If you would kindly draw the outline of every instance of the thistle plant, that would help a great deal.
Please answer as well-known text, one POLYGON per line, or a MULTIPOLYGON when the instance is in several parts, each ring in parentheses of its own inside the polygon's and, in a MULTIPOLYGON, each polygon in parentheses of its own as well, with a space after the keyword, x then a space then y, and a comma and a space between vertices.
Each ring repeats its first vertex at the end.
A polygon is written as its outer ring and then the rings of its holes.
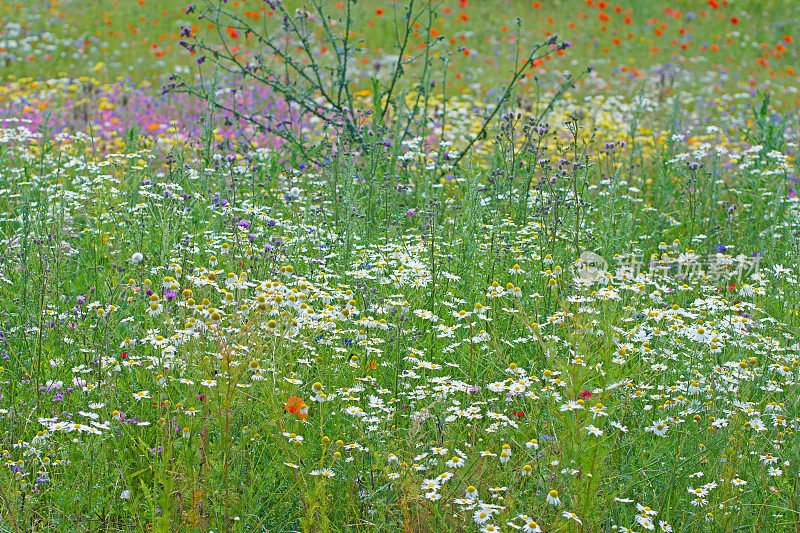
MULTIPOLYGON (((203 6, 190 5, 186 12, 210 23, 217 33, 212 39, 182 27, 180 44, 195 56, 198 69, 196 76, 172 75, 163 92, 189 94, 203 99, 213 108, 225 111, 238 121, 239 141, 244 149, 254 149, 258 134, 276 136, 307 158, 321 163, 323 159, 319 146, 302 132, 301 122, 305 117, 322 123, 347 145, 356 144, 362 153, 369 151, 368 131, 386 125, 392 145, 399 147, 404 140, 427 134, 432 111, 431 98, 438 97, 446 103, 445 84, 435 82, 446 78, 448 50, 443 37, 430 30, 441 2, 431 0, 410 0, 407 5, 395 4, 392 11, 394 56, 388 57, 382 67, 388 75, 371 77, 371 89, 358 91, 354 81, 365 44, 355 33, 355 0, 342 1, 339 13, 333 13, 330 4, 321 0, 313 0, 305 7, 292 10, 282 0, 267 0, 268 5, 278 16, 264 17, 252 22, 229 7, 226 0, 207 0, 203 6), (241 88, 249 84, 263 85, 276 98, 289 106, 290 112, 278 115, 262 104, 244 97, 241 88), (428 28, 418 51, 411 51, 409 36, 420 26, 428 28), (371 96, 372 109, 359 105, 359 96, 365 93, 371 96), (252 52, 246 56, 236 41, 241 35, 252 52), (226 78, 225 88, 218 85, 219 76, 226 78), (213 65, 213 72, 207 72, 207 65, 213 65), (443 61, 434 60, 434 51, 443 61)), ((532 68, 550 54, 566 49, 571 45, 552 36, 520 55, 515 68, 501 85, 500 98, 482 117, 482 124, 450 162, 453 167, 469 153, 475 144, 486 137, 491 124, 513 96, 517 87, 532 68)), ((541 118, 575 81, 568 75, 542 107, 541 118)))

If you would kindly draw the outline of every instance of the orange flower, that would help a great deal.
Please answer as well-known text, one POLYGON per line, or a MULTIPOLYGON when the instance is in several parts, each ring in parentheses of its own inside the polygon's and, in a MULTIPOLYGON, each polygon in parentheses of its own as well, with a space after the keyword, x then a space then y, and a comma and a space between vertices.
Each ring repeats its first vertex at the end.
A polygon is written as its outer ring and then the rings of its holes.
POLYGON ((296 415, 304 421, 307 417, 309 408, 300 397, 293 396, 289 398, 285 406, 285 410, 291 413, 296 415))
POLYGON ((381 8, 376 8, 375 11, 376 15, 379 16, 383 16, 384 14, 384 10, 381 8))

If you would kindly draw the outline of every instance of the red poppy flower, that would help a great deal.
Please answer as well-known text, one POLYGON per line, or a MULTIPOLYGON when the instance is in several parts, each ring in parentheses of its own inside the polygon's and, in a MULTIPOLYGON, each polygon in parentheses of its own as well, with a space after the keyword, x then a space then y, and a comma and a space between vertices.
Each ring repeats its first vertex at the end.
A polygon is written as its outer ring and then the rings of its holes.
POLYGON ((291 413, 296 415, 304 421, 307 417, 309 408, 300 397, 293 396, 288 399, 284 409, 290 413, 291 413))

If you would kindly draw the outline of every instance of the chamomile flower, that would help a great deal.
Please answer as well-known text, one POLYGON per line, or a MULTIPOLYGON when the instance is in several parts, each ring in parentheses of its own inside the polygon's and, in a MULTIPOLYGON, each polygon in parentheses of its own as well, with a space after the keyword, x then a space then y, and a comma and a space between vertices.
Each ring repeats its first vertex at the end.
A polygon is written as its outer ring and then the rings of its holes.
POLYGON ((463 466, 464 466, 465 462, 464 458, 459 456, 453 456, 450 460, 445 463, 445 465, 449 468, 459 468, 463 466))
POLYGON ((421 484, 421 489, 428 492, 437 491, 440 489, 440 483, 438 479, 425 479, 421 484))
POLYGON ((538 523, 532 520, 529 520, 524 523, 521 530, 525 533, 541 533, 542 531, 538 523))
POLYGON ((689 493, 693 496, 703 498, 708 495, 708 490, 702 487, 692 488, 694 487, 688 487, 687 489, 689 493))
POLYGON ((655 530, 655 525, 652 517, 645 513, 638 513, 635 518, 636 522, 642 527, 647 530, 655 530))
POLYGON ((485 509, 477 509, 473 514, 473 521, 478 525, 484 524, 490 520, 491 516, 490 512, 485 509))
POLYGON ((763 465, 767 465, 776 464, 779 460, 779 458, 774 456, 768 453, 764 455, 760 455, 760 461, 763 465))
POLYGON ((665 420, 655 420, 651 425, 646 427, 645 430, 652 433, 657 436, 662 437, 666 435, 669 428, 667 425, 665 420))
POLYGON ((585 428, 590 435, 597 437, 599 437, 603 435, 603 430, 593 425, 590 425, 585 427, 585 428))

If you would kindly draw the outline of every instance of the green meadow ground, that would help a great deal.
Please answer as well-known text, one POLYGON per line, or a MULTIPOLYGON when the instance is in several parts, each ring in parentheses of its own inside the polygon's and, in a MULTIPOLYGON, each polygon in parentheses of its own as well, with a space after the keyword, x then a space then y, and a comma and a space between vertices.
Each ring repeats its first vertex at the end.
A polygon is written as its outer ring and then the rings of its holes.
MULTIPOLYGON (((478 81, 485 87, 502 81, 513 60, 517 37, 523 49, 554 33, 575 44, 569 54, 569 65, 561 64, 556 68, 578 70, 585 65, 609 65, 604 75, 616 67, 645 72, 656 64, 693 62, 713 68, 721 67, 761 85, 774 79, 796 82, 796 48, 783 40, 786 36, 797 38, 795 31, 799 14, 795 4, 781 0, 752 0, 745 2, 717 2, 718 8, 701 1, 676 1, 606 2, 607 8, 598 9, 598 2, 497 0, 490 2, 440 2, 430 26, 436 36, 472 52, 459 56, 451 63, 453 74, 461 74, 463 81, 451 80, 455 87, 478 81), (776 50, 776 45, 783 45, 787 51, 776 50), (764 58, 768 65, 758 63, 764 58)), ((186 14, 187 3, 181 0, 141 1, 98 0, 85 5, 49 0, 14 2, 4 0, 0 5, 0 16, 10 37, 16 37, 15 25, 23 26, 19 32, 31 42, 31 49, 1 47, 17 60, 4 62, 0 73, 6 77, 46 78, 87 76, 107 83, 130 75, 136 80, 149 78, 158 79, 177 70, 196 67, 187 53, 178 46, 181 26, 191 27, 198 33, 210 35, 225 30, 186 14)), ((369 62, 397 48, 392 38, 396 11, 392 3, 361 2, 353 10, 354 31, 363 48, 363 57, 369 62)), ((265 1, 241 0, 226 3, 231 10, 252 21, 246 15, 275 13, 265 1)), ((427 22, 422 20, 411 41, 423 42, 427 22)), ((307 5, 299 1, 286 2, 290 11, 307 5)), ((335 12, 335 2, 327 2, 335 12)))
MULTIPOLYGON (((279 98, 280 74, 271 89, 224 73, 223 38, 246 66, 257 62, 258 39, 235 25, 198 20, 206 5, 171 1, 1 1, 0 6, 0 397, 0 526, 3 531, 399 531, 410 532, 614 531, 797 531, 800 527, 799 307, 800 207, 796 197, 800 11, 792 1, 550 2, 444 0, 410 29, 405 74, 391 100, 393 32, 405 4, 359 1, 349 15, 333 1, 334 32, 350 26, 357 49, 345 76, 356 133, 336 122, 342 114, 302 112, 279 98), (505 92, 524 51, 556 34, 570 46, 554 46, 505 92), (217 80, 206 100, 162 85, 197 80, 217 80), (248 109, 291 123, 290 129, 261 130, 246 121, 248 109), (292 135, 300 144, 278 142, 275 132, 292 135), (180 39, 208 47, 181 48, 180 39)), ((310 3, 285 2, 287 20, 309 26, 308 59, 329 67, 336 58, 310 3)), ((274 1, 210 3, 269 33, 281 26, 281 9, 274 1)), ((302 41, 282 44, 295 58, 305 54, 302 41)), ((264 63, 281 74, 283 64, 273 53, 264 63)))

